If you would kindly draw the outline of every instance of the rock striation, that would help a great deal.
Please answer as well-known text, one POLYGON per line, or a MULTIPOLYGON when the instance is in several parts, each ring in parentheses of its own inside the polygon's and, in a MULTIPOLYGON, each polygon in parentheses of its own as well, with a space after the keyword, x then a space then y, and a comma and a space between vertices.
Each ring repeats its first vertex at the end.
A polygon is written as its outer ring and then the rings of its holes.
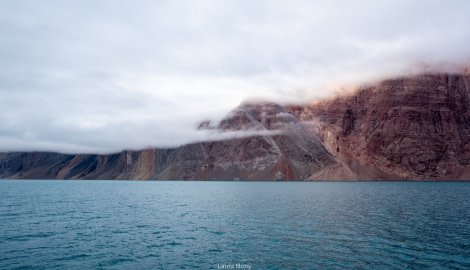
POLYGON ((470 179, 470 73, 464 72, 460 74, 430 74, 386 80, 372 85, 360 87, 356 92, 308 104, 283 106, 268 102, 246 103, 236 108, 218 123, 202 122, 199 127, 221 135, 220 139, 190 144, 175 148, 128 151, 107 155, 83 154, 76 155, 40 152, 18 152, 0 153, 0 178, 67 179, 152 179, 205 180, 388 180, 399 179, 422 180, 449 180, 470 179))
POLYGON ((470 179, 469 169, 470 159, 470 76, 466 74, 426 74, 417 76, 384 81, 375 85, 361 88, 353 94, 332 99, 306 106, 294 106, 290 108, 300 120, 310 122, 310 129, 320 137, 328 150, 344 165, 338 170, 346 170, 353 173, 350 177, 370 179, 470 179))

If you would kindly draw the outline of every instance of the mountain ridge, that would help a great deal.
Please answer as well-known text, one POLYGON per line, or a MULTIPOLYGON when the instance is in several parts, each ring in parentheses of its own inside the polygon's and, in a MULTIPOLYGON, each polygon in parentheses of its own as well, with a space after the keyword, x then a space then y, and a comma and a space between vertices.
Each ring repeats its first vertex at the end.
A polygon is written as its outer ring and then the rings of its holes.
POLYGON ((77 179, 154 179, 177 180, 465 180, 470 179, 470 75, 467 71, 460 73, 436 73, 390 79, 359 88, 354 92, 309 104, 281 105, 269 102, 244 103, 233 110, 218 123, 202 122, 198 129, 210 129, 222 134, 232 132, 246 132, 246 136, 194 143, 172 148, 153 148, 109 154, 64 154, 48 152, 14 152, 0 153, 0 178, 77 179))

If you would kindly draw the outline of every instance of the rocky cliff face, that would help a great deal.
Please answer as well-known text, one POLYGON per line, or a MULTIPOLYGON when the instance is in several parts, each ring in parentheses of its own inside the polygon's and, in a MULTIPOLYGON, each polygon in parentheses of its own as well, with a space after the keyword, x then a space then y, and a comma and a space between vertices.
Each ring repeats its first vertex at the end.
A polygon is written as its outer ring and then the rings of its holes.
MULTIPOLYGON (((299 180, 306 179, 316 172, 336 163, 334 156, 327 151, 320 140, 283 107, 268 103, 244 104, 234 110, 212 129, 216 132, 236 137, 232 139, 195 143, 172 149, 148 149, 140 151, 124 151, 118 154, 108 155, 68 155, 53 153, 0 153, 0 177, 7 178, 95 179, 153 179, 248 180, 299 180)), ((210 123, 207 123, 200 128, 209 128, 210 123)))
POLYGON ((359 178, 364 177, 371 173, 377 178, 388 179, 460 179, 469 177, 470 151, 470 96, 470 76, 466 74, 434 74, 384 81, 376 85, 362 88, 354 94, 325 101, 310 106, 294 106, 290 108, 300 120, 311 122, 310 129, 321 137, 325 145, 342 163, 345 167, 359 178))
POLYGON ((96 179, 153 179, 250 180, 298 180, 417 179, 470 179, 470 73, 460 74, 433 74, 389 80, 360 89, 351 94, 306 105, 284 106, 268 103, 244 104, 235 109, 219 123, 202 122, 200 129, 209 129, 230 139, 201 142, 170 149, 148 149, 140 151, 129 151, 108 155, 69 155, 54 153, 0 153, 0 178, 96 179))

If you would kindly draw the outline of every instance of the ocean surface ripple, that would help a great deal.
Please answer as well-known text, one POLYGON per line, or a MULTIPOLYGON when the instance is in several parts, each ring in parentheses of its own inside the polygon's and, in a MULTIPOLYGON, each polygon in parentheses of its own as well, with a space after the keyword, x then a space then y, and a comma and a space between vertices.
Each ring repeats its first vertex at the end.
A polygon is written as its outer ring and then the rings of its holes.
POLYGON ((156 181, 78 181, 0 180, 0 269, 217 269, 234 267, 234 269, 439 269, 470 269, 470 182, 214 182, 156 181))

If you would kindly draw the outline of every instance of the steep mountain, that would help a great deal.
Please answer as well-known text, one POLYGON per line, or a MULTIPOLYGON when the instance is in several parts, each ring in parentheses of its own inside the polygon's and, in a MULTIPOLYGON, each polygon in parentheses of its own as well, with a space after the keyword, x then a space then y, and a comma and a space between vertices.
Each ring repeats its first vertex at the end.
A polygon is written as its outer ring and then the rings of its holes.
POLYGON ((69 155, 53 153, 0 153, 0 178, 41 178, 64 179, 163 179, 238 180, 301 180, 337 162, 333 155, 326 150, 320 140, 283 107, 275 104, 267 103, 258 104, 244 104, 234 110, 224 119, 214 127, 214 131, 235 138, 222 140, 195 143, 172 149, 148 149, 140 151, 124 151, 118 154, 106 155, 69 155))
POLYGON ((20 152, 0 153, 0 178, 98 179, 139 179, 226 180, 388 180, 396 179, 428 180, 449 180, 470 179, 470 72, 459 74, 431 74, 393 79, 362 87, 351 93, 308 104, 283 106, 264 102, 241 104, 218 123, 202 122, 199 128, 215 135, 215 139, 168 149, 149 149, 105 155, 79 154, 74 155, 40 152, 20 152))
POLYGON ((332 99, 305 106, 295 106, 289 107, 298 119, 310 123, 310 129, 320 137, 329 151, 333 153, 343 165, 333 169, 331 168, 315 176, 324 179, 337 178, 337 172, 347 171, 350 178, 374 179, 470 179, 470 96, 470 74, 430 74, 384 81, 375 85, 361 88, 353 94, 332 99))

